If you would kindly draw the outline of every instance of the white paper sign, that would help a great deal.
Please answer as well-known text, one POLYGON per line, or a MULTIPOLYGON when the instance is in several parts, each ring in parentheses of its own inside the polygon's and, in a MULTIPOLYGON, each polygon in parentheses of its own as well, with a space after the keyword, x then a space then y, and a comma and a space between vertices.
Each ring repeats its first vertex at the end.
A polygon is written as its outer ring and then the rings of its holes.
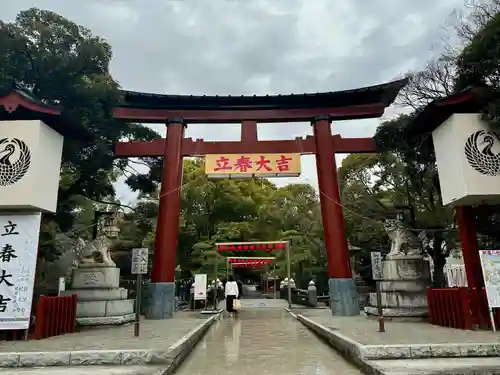
POLYGON ((65 277, 61 277, 59 278, 58 291, 58 295, 59 297, 62 291, 63 293, 66 289, 66 281, 65 277))
POLYGON ((148 256, 149 252, 148 248, 136 248, 132 250, 131 271, 132 274, 146 274, 148 271, 148 256))
POLYGON ((480 250, 479 252, 480 256, 482 269, 487 297, 489 308, 495 308, 500 307, 500 250, 480 250))
POLYGON ((31 311, 37 259, 41 217, 40 213, 28 214, 0 215, 0 330, 26 329, 29 327, 31 311))
POLYGON ((373 280, 382 280, 382 257, 381 252, 371 252, 371 256, 372 276, 373 280))
POLYGON ((195 283, 194 294, 194 299, 197 300, 206 300, 207 296, 207 275, 205 274, 195 274, 195 278, 194 283, 195 283))

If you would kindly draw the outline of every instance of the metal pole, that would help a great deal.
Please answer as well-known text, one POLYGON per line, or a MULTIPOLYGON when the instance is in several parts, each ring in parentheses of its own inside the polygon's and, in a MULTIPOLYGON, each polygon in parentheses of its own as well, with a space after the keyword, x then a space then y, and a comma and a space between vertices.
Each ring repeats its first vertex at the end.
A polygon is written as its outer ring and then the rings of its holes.
POLYGON ((276 265, 277 264, 273 263, 273 289, 274 299, 278 298, 276 296, 276 287, 277 289, 276 282, 276 265))
POLYGON ((286 247, 287 267, 288 288, 288 306, 290 310, 292 308, 291 299, 292 301, 291 295, 292 297, 291 288, 291 281, 290 283, 291 277, 291 269, 290 250, 290 244, 291 243, 287 242, 286 247))
POLYGON ((218 267, 218 254, 216 254, 214 270, 214 291, 213 289, 214 295, 214 303, 213 310, 217 310, 218 305, 217 301, 218 287, 217 279, 218 267))
POLYGON ((142 290, 142 274, 138 273, 137 275, 136 284, 136 314, 134 328, 134 337, 138 337, 140 332, 140 314, 141 310, 142 290))
POLYGON ((381 298, 381 294, 380 281, 376 281, 376 294, 377 304, 378 314, 379 332, 385 332, 385 324, 384 320, 382 303, 381 298))

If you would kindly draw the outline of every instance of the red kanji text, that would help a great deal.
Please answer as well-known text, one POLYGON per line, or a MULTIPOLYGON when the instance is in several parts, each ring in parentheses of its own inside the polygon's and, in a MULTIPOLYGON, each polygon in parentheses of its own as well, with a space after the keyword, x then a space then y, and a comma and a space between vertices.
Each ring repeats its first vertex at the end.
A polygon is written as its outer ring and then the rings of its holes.
POLYGON ((248 172, 248 170, 252 168, 252 162, 250 159, 250 157, 242 156, 241 157, 237 159, 235 165, 234 170, 237 170, 244 173, 244 172, 248 172))
POLYGON ((229 163, 230 159, 223 156, 220 157, 220 158, 216 160, 216 162, 217 166, 214 169, 214 171, 229 170, 233 169, 232 168, 229 163))
POLYGON ((276 160, 278 170, 281 172, 289 171, 289 162, 293 159, 290 157, 286 157, 285 155, 281 155, 280 159, 276 160))
POLYGON ((271 162, 270 160, 265 158, 265 156, 261 156, 260 155, 259 160, 255 161, 255 162, 258 167, 256 170, 257 171, 263 169, 267 171, 272 171, 272 168, 267 165, 271 162))

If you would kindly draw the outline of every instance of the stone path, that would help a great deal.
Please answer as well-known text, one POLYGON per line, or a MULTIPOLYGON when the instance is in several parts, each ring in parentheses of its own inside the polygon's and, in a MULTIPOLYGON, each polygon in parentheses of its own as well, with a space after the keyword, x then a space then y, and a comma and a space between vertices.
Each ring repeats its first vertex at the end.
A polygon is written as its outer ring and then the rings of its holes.
POLYGON ((42 368, 0 369, 0 375, 87 375, 91 373, 94 375, 151 375, 156 371, 157 367, 137 366, 110 366, 106 367, 100 366, 92 366, 91 368, 87 367, 50 367, 42 368))
POLYGON ((442 358, 435 358, 433 359, 403 360, 380 360, 371 362, 379 367, 385 375, 421 375, 442 373, 455 374, 499 374, 500 358, 454 358, 453 360, 442 358))
POLYGON ((0 342, 0 352, 32 352, 94 350, 151 349, 167 350, 170 346, 199 325, 210 316, 202 315, 198 312, 177 312, 174 319, 160 320, 142 320, 140 335, 137 339, 133 334, 135 325, 131 324, 122 326, 102 328, 93 328, 71 334, 62 335, 42 340, 0 342))
POLYGON ((264 375, 268 374, 293 375, 300 374, 304 375, 315 374, 329 375, 334 374, 340 375, 347 374, 357 375, 362 374, 359 370, 348 363, 337 353, 321 341, 303 325, 284 311, 285 301, 275 300, 242 300, 242 310, 237 317, 228 317, 226 313, 210 330, 205 337, 181 366, 175 374, 182 375, 198 375, 255 374, 264 375))
POLYGON ((407 322, 385 321, 386 332, 382 333, 378 333, 378 323, 376 319, 370 319, 362 315, 354 317, 332 316, 330 309, 302 309, 296 312, 313 320, 358 342, 365 345, 421 344, 477 343, 489 343, 500 342, 500 335, 491 331, 472 331, 455 329, 436 326, 425 322, 407 322))

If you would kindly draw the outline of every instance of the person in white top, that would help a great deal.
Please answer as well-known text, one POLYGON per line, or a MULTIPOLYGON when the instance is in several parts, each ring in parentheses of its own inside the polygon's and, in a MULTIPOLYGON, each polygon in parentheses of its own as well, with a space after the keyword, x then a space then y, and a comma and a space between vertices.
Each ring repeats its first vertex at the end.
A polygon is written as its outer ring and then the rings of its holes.
POLYGON ((234 279, 232 275, 229 275, 225 287, 226 308, 228 312, 232 313, 237 311, 234 308, 234 301, 239 295, 239 291, 237 283, 234 279))

